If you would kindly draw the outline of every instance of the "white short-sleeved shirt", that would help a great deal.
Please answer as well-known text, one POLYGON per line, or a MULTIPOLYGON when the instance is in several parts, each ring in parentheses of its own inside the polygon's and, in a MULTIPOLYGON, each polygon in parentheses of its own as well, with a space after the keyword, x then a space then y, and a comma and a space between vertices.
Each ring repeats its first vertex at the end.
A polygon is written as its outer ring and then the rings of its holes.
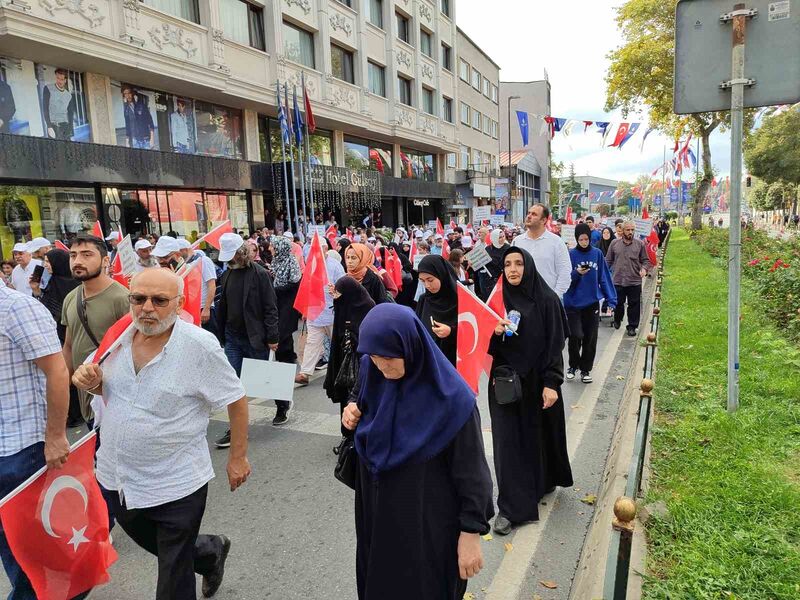
POLYGON ((12 271, 11 282, 15 289, 27 296, 32 296, 32 290, 29 281, 36 266, 41 265, 42 261, 35 259, 31 259, 27 266, 23 268, 21 265, 17 264, 12 271))
POLYGON ((133 328, 124 335, 120 346, 103 364, 103 398, 107 402, 102 423, 102 443, 97 455, 97 480, 108 489, 117 491, 131 509, 157 506, 188 496, 214 477, 206 435, 211 414, 242 398, 245 391, 214 335, 179 319, 175 324, 170 338, 162 351, 136 374, 130 349, 134 334, 133 328))

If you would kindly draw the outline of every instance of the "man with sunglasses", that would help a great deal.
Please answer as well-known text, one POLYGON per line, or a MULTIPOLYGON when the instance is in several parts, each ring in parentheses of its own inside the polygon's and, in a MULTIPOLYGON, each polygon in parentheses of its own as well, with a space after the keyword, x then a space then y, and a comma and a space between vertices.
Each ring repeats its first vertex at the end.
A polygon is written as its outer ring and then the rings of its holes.
POLYGON ((231 429, 231 441, 227 467, 228 480, 232 493, 246 481, 251 471, 247 456, 248 407, 244 389, 214 335, 178 317, 184 303, 184 281, 168 269, 150 269, 134 275, 128 297, 133 324, 119 339, 119 344, 101 364, 86 364, 77 369, 73 381, 78 388, 102 396, 106 404, 103 417, 103 442, 97 453, 97 480, 109 491, 109 501, 119 524, 138 545, 158 558, 156 600, 196 600, 195 572, 201 575, 203 597, 212 597, 221 585, 231 541, 223 535, 198 535, 205 508, 209 481, 215 477, 206 438, 210 415, 227 408, 231 429))
MULTIPOLYGON (((62 311, 62 323, 66 328, 66 336, 63 350, 66 363, 72 374, 97 347, 108 329, 129 311, 128 290, 108 275, 109 258, 105 241, 92 235, 79 234, 70 246, 70 266, 73 277, 81 282, 80 286, 71 291, 65 298, 62 311)), ((78 391, 82 416, 90 426, 94 426, 94 416, 90 405, 91 399, 89 394, 78 391)))

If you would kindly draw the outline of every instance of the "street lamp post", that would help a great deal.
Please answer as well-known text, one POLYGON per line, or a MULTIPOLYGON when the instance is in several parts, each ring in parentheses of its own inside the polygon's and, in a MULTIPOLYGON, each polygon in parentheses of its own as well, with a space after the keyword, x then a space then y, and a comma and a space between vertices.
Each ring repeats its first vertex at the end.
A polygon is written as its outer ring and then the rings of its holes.
MULTIPOLYGON (((511 105, 511 101, 515 99, 520 99, 520 96, 514 95, 510 95, 507 99, 507 108, 508 146, 507 164, 508 168, 509 192, 509 205, 512 205, 514 196, 513 193, 513 179, 511 173, 511 119, 510 115, 511 105)), ((512 213, 513 215, 513 208, 512 213)))

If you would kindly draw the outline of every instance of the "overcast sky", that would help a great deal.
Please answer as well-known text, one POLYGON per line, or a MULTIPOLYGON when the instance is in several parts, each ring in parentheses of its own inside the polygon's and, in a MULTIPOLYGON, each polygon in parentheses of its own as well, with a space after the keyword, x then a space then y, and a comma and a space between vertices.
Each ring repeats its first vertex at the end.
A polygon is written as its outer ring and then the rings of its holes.
MULTIPOLYGON (((616 26, 614 7, 621 4, 622 0, 467 0, 458 0, 456 7, 458 25, 501 67, 500 81, 526 81, 542 79, 547 69, 552 91, 552 116, 597 121, 621 121, 621 114, 604 112, 606 86, 605 78, 609 63, 606 55, 623 41, 616 26)), ((554 161, 563 161, 567 167, 574 162, 576 174, 630 180, 643 173, 649 174, 662 164, 665 143, 667 147, 667 160, 671 158, 673 142, 654 132, 649 135, 642 152, 640 143, 648 125, 644 123, 622 150, 600 147, 600 133, 583 134, 583 125, 576 126, 569 138, 557 133, 552 145, 554 161)), ((712 155, 715 169, 724 176, 729 172, 730 152, 728 133, 712 135, 712 155)), ((532 133, 538 133, 538 123, 532 119, 532 133)))

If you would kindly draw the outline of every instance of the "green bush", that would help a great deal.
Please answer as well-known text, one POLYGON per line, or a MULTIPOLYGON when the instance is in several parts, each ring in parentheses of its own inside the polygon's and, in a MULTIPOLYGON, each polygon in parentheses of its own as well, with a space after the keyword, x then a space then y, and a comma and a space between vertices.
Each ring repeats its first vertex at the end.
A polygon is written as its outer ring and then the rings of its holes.
MULTIPOLYGON (((742 275, 752 281, 762 301, 765 312, 784 332, 793 341, 800 342, 800 239, 796 238, 784 240, 773 239, 764 232, 749 229, 742 232, 742 275)), ((708 228, 690 233, 694 240, 710 254, 727 262, 728 254, 728 230, 708 228)))

